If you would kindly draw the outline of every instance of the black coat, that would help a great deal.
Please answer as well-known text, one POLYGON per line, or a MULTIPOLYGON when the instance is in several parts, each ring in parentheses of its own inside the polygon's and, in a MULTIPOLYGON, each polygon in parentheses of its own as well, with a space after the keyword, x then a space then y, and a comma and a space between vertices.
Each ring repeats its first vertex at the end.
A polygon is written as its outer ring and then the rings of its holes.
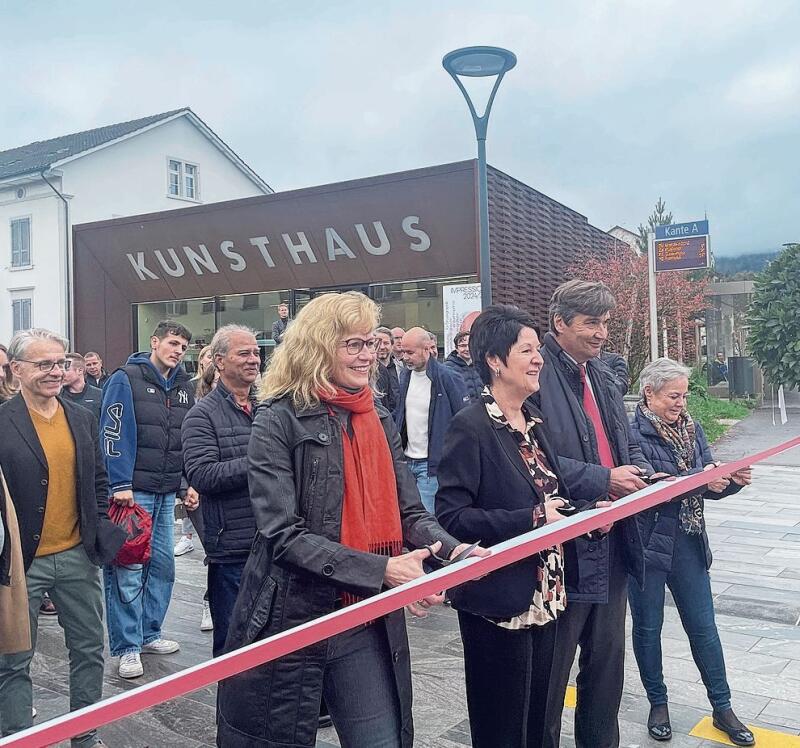
POLYGON ((188 482, 201 496, 200 506, 203 522, 203 546, 209 561, 244 559, 249 553, 256 530, 249 494, 247 468, 247 453, 252 427, 252 417, 236 405, 234 398, 220 380, 214 390, 195 404, 185 417, 182 426, 182 437, 185 471, 188 482))
MULTIPOLYGON (((655 570, 670 573, 676 537, 679 530, 680 499, 640 512, 636 517, 645 546, 646 571, 655 570)), ((714 460, 701 425, 695 421, 696 437, 693 468, 684 472, 679 471, 674 449, 657 434, 654 426, 637 408, 632 428, 632 437, 656 472, 662 472, 671 475, 688 475, 701 472, 706 465, 713 464, 714 460)), ((723 492, 705 491, 702 497, 715 500, 737 493, 742 487, 732 481, 723 492)), ((707 568, 711 567, 712 555, 707 534, 704 527, 701 536, 707 568)))
POLYGON ((92 385, 87 382, 80 393, 72 393, 68 388, 64 387, 61 394, 63 398, 65 398, 76 404, 81 405, 93 413, 99 425, 101 415, 102 397, 102 390, 92 385))
MULTIPOLYGON (((17 511, 25 569, 29 569, 38 547, 45 516, 49 467, 24 400, 20 394, 0 407, 0 461, 17 511)), ((79 526, 81 541, 90 560, 98 566, 108 563, 115 557, 125 540, 125 532, 108 519, 108 486, 104 462, 99 443, 97 422, 88 410, 59 397, 75 443, 79 526)))
MULTIPOLYGON (((582 407, 583 393, 579 369, 561 348, 552 333, 546 333, 542 350, 545 363, 540 375, 540 390, 532 399, 543 414, 551 444, 558 454, 561 474, 573 498, 579 504, 609 493, 610 469, 601 465, 594 428, 582 407)), ((630 427, 616 379, 609 368, 597 359, 590 359, 586 365, 616 465, 632 464, 651 474, 653 470, 637 445, 630 440, 630 427)), ((574 602, 603 603, 608 601, 609 536, 601 538, 581 536, 565 545, 565 566, 569 571, 566 596, 574 602)), ((615 525, 613 541, 623 543, 623 556, 628 570, 641 584, 644 577, 644 559, 642 542, 636 520, 629 518, 615 525)))
POLYGON ((461 377, 465 385, 470 401, 474 402, 478 400, 483 389, 483 383, 474 365, 468 363, 458 355, 456 351, 452 351, 445 360, 444 364, 461 377))
POLYGON ((390 362, 388 367, 378 362, 377 369, 377 376, 375 384, 382 405, 393 415, 399 400, 399 381, 395 366, 390 362))
MULTIPOLYGON (((334 611, 342 589, 366 598, 381 591, 387 558, 345 547, 339 542, 344 489, 341 426, 324 404, 297 413, 289 397, 264 403, 256 413, 248 455, 250 491, 258 532, 243 574, 239 593, 229 628, 227 649, 238 648, 334 611)), ((218 746, 237 747, 282 748, 314 746, 327 652, 326 640, 221 682, 218 691, 218 746)), ((457 544, 422 507, 414 478, 404 463, 399 437, 387 410, 376 406, 393 455, 404 541, 410 547, 420 547, 441 539, 444 553, 449 555, 457 544)), ((400 704, 403 748, 410 748, 413 742, 410 659, 404 614, 401 609, 372 624, 385 626, 400 704)))
MULTIPOLYGON (((447 531, 466 542, 480 541, 485 546, 493 545, 534 529, 533 510, 543 500, 520 454, 515 438, 506 427, 491 420, 482 401, 469 405, 454 416, 447 434, 438 474, 439 488, 436 497, 436 516, 447 531)), ((500 618, 510 618, 523 612, 530 607, 537 581, 537 560, 528 558, 496 571, 482 579, 459 586, 449 592, 454 607, 472 614, 500 618)), ((535 427, 535 436, 559 480, 559 495, 569 499, 568 491, 559 475, 558 458, 549 443, 544 425, 535 427)))

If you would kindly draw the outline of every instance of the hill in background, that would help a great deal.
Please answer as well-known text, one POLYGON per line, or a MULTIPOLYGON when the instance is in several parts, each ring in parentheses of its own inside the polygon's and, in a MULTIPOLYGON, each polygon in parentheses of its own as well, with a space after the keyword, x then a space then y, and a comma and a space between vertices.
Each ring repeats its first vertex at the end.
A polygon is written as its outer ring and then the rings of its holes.
POLYGON ((724 256, 714 258, 714 275, 725 279, 736 280, 752 279, 762 269, 781 252, 777 251, 750 253, 732 257, 724 256))

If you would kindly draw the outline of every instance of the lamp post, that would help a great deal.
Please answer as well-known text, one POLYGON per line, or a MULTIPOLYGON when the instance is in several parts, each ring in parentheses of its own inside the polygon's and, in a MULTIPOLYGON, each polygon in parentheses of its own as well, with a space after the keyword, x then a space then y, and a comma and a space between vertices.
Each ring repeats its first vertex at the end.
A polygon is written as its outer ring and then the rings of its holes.
POLYGON ((484 309, 492 303, 489 236, 488 195, 486 151, 486 137, 490 112, 496 94, 504 75, 516 65, 517 59, 513 52, 500 48, 484 46, 474 46, 455 50, 445 55, 442 61, 443 66, 454 80, 465 98, 474 124, 478 147, 479 193, 479 243, 481 294, 481 304, 484 309), (482 115, 478 115, 475 107, 459 76, 472 77, 482 77, 497 76, 482 115))

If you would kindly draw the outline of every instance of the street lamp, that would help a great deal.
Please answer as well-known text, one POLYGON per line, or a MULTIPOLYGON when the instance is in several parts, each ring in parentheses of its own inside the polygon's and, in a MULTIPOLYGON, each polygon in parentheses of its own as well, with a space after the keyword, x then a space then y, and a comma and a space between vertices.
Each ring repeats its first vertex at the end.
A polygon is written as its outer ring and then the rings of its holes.
POLYGON ((517 59, 513 52, 500 48, 485 46, 474 46, 455 50, 445 55, 442 61, 443 66, 455 81, 466 101, 474 124, 478 147, 479 191, 479 241, 481 296, 482 309, 488 307, 492 303, 489 244, 488 187, 487 180, 486 148, 485 144, 489 117, 494 98, 505 73, 516 65, 517 59), (472 77, 483 77, 496 76, 484 113, 479 116, 471 99, 459 76, 472 77))

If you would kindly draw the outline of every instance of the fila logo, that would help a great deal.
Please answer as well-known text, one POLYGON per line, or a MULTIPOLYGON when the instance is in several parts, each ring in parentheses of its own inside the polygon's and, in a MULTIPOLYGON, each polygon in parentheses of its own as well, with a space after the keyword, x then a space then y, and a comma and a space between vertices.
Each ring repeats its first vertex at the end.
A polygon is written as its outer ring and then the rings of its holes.
POLYGON ((124 409, 122 403, 113 403, 108 407, 106 411, 109 418, 109 422, 104 429, 104 442, 106 455, 113 458, 120 457, 121 453, 116 448, 116 443, 120 441, 121 437, 121 426, 124 409))
POLYGON ((180 390, 178 393, 178 400, 180 404, 188 404, 188 395, 184 390, 180 390))

